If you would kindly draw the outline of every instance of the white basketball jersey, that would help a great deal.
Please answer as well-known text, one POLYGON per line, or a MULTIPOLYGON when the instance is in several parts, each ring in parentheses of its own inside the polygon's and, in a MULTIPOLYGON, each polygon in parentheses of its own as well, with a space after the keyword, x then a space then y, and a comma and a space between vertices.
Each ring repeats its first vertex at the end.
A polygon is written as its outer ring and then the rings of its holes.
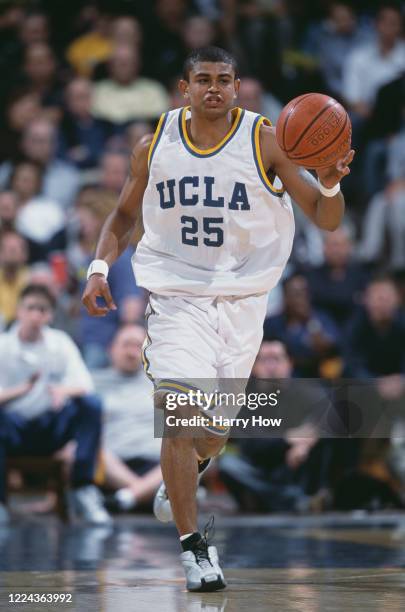
POLYGON ((262 162, 259 143, 259 132, 262 122, 269 124, 268 120, 254 113, 237 108, 233 112, 234 121, 229 132, 217 146, 207 150, 200 150, 193 145, 187 134, 186 121, 190 114, 189 108, 172 110, 162 115, 149 151, 149 179, 143 200, 143 220, 145 232, 133 257, 134 271, 138 285, 158 294, 212 296, 229 295, 240 296, 268 291, 277 284, 291 252, 294 233, 294 219, 290 198, 284 190, 275 188, 266 175, 262 162))

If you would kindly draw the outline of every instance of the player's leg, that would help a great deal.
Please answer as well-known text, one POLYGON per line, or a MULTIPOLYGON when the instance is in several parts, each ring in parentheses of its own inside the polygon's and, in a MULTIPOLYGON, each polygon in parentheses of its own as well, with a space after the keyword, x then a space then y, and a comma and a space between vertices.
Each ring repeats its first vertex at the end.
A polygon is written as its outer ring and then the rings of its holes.
MULTIPOLYGON (((196 450, 194 434, 205 436, 205 432, 199 428, 190 428, 179 425, 175 432, 171 431, 169 435, 162 437, 161 465, 164 482, 164 487, 167 497, 166 502, 175 522, 179 535, 183 551, 181 558, 186 575, 188 589, 194 591, 212 591, 224 588, 226 585, 221 568, 219 566, 216 548, 208 545, 207 534, 202 535, 198 530, 196 494, 198 483, 199 467, 206 466, 208 462, 199 460, 196 450)), ((175 417, 189 419, 192 414, 198 414, 198 410, 191 406, 182 406, 175 410, 175 417)), ((214 446, 211 441, 211 446, 201 447, 207 457, 212 452, 218 452, 219 447, 218 443, 214 446)), ((221 446, 226 442, 222 439, 221 446)))
MULTIPOLYGON (((196 385, 195 381, 203 378, 209 383, 217 378, 216 364, 218 360, 218 340, 216 332, 216 311, 211 298, 187 298, 159 296, 151 294, 148 312, 148 336, 144 352, 144 362, 146 370, 154 377, 155 389, 155 401, 163 389, 167 393, 177 388, 183 390, 188 383, 196 385)), ((224 588, 225 584, 215 548, 208 545, 207 539, 198 531, 196 498, 199 464, 190 429, 186 435, 165 436, 162 442, 161 467, 165 484, 161 486, 155 499, 154 509, 157 516, 156 507, 168 506, 171 514, 172 510, 169 500, 173 500, 173 512, 183 551, 181 559, 186 575, 188 590, 215 590, 224 588)), ((194 413, 185 405, 186 414, 188 418, 194 413)), ((193 410, 198 414, 198 410, 195 406, 193 410)))

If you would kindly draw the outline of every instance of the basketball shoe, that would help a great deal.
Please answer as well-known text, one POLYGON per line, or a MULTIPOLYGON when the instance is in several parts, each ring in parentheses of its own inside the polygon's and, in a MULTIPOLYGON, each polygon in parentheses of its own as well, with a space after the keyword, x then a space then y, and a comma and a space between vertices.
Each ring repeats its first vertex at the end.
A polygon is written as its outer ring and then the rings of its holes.
MULTIPOLYGON (((173 520, 173 515, 169 498, 168 497, 167 490, 164 482, 163 481, 156 493, 153 504, 153 511, 156 518, 161 522, 169 522, 173 520)), ((211 458, 207 459, 199 462, 198 467, 198 483, 206 470, 210 464, 211 458)), ((197 500, 199 495, 198 490, 197 491, 197 500)))
POLYGON ((209 545, 208 538, 208 534, 209 530, 213 530, 214 520, 213 515, 205 528, 203 536, 198 537, 199 534, 193 534, 192 538, 198 538, 195 542, 189 546, 191 548, 183 552, 180 557, 186 576, 186 586, 189 591, 197 591, 204 592, 215 591, 223 589, 227 586, 222 570, 219 565, 218 553, 215 546, 209 545))

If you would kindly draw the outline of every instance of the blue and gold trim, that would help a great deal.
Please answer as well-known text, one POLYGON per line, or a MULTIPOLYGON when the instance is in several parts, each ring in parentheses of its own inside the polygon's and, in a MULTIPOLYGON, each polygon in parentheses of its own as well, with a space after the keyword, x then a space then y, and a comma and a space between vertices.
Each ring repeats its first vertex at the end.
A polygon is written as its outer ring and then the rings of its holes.
POLYGON ((201 390, 196 387, 185 382, 174 380, 176 379, 161 379, 155 387, 155 391, 165 391, 174 393, 178 392, 179 393, 187 393, 191 391, 195 392, 201 390))
POLYGON ((216 145, 208 149, 199 149, 192 143, 187 132, 186 119, 187 112, 191 107, 184 107, 179 113, 179 120, 178 118, 180 136, 183 144, 189 153, 199 158, 210 157, 220 152, 235 135, 241 124, 245 111, 238 107, 231 110, 234 117, 233 123, 229 131, 223 139, 216 145))
MULTIPOLYGON (((186 382, 179 381, 174 379, 161 379, 158 384, 155 385, 155 393, 163 391, 170 393, 185 393, 201 391, 201 389, 186 382)), ((213 422, 212 417, 209 413, 211 409, 215 408, 215 402, 213 398, 213 402, 207 410, 199 409, 199 414, 208 420, 208 424, 202 427, 213 434, 225 436, 230 430, 229 426, 214 425, 213 422)))
POLYGON ((265 117, 258 115, 254 122, 252 130, 252 145, 255 164, 260 178, 265 188, 273 195, 281 198, 284 192, 284 188, 279 189, 274 186, 268 177, 265 169, 263 163, 260 146, 260 128, 263 124, 271 127, 271 121, 265 117))
MULTIPOLYGON (((145 373, 151 381, 155 384, 155 380, 150 371, 150 363, 148 358, 146 355, 146 351, 151 345, 153 343, 147 330, 146 332, 146 337, 144 343, 142 347, 141 354, 143 366, 145 373)), ((149 310, 145 318, 146 326, 147 326, 150 315, 155 313, 149 301, 148 304, 149 310)))
POLYGON ((148 156, 148 169, 150 169, 151 164, 153 157, 162 135, 168 117, 168 113, 163 113, 160 117, 158 124, 156 129, 149 149, 148 156))

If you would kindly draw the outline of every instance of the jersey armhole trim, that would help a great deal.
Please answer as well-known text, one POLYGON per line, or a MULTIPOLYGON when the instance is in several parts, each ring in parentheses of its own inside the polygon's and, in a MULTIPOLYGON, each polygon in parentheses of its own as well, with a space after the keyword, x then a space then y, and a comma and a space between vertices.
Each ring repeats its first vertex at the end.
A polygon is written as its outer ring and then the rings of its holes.
POLYGON ((161 115, 156 129, 149 149, 148 156, 148 167, 149 171, 152 162, 153 156, 159 143, 161 137, 168 117, 168 113, 166 112, 161 115))
POLYGON ((273 195, 281 198, 284 192, 284 188, 279 189, 274 186, 268 177, 263 164, 260 146, 260 127, 263 125, 272 126, 270 120, 263 116, 258 115, 254 122, 252 130, 252 144, 254 159, 257 171, 262 182, 266 189, 273 195))

